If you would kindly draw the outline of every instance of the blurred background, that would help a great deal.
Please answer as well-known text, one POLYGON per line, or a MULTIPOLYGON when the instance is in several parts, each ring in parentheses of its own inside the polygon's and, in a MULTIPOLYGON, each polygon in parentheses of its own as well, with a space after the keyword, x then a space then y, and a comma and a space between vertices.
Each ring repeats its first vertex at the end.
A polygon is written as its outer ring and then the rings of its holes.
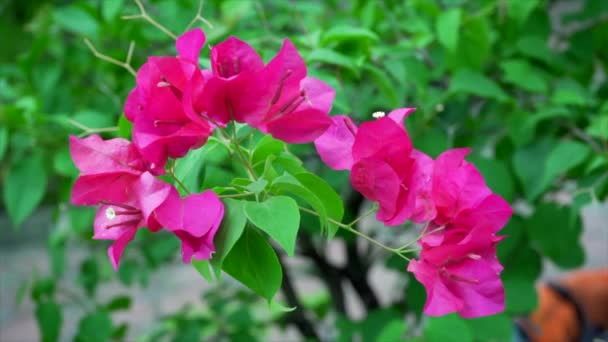
MULTIPOLYGON (((468 321, 453 315, 437 318, 422 317, 425 291, 406 271, 403 262, 344 234, 328 242, 321 237, 313 219, 304 217, 295 260, 284 260, 283 299, 297 309, 289 314, 269 309, 265 302, 225 276, 219 284, 204 280, 194 267, 179 262, 179 240, 142 231, 128 248, 119 271, 114 273, 106 256, 107 242, 91 240, 94 209, 69 205, 70 188, 77 174, 68 152, 68 136, 101 133, 104 137, 129 136, 130 128, 121 115, 126 95, 134 85, 134 77, 125 69, 96 57, 83 40, 87 37, 98 52, 125 62, 131 42, 135 43, 130 63, 136 70, 149 55, 174 55, 173 39, 142 19, 125 20, 120 17, 140 13, 131 0, 29 1, 4 0, 0 2, 0 176, 2 199, 0 209, 0 341, 183 341, 222 340, 299 341, 304 339, 378 341, 511 341, 514 337, 512 321, 526 316, 539 305, 534 285, 543 280, 554 280, 569 270, 608 268, 608 1, 492 0, 284 1, 206 0, 201 13, 214 27, 195 22, 207 32, 208 47, 234 34, 254 46, 266 60, 277 52, 284 38, 292 39, 309 65, 309 73, 331 84, 338 91, 332 114, 349 113, 358 121, 371 119, 372 112, 400 107, 419 108, 406 122, 415 147, 435 157, 446 148, 472 146, 472 159, 492 189, 513 204, 516 213, 502 233, 508 236, 498 247, 508 305, 504 314, 468 321)), ((310 145, 294 148, 306 165, 338 188, 347 205, 345 222, 370 206, 350 190, 347 174, 325 169, 310 145)), ((199 1, 144 1, 147 13, 176 34, 182 33, 197 13, 199 1)), ((229 156, 216 152, 207 154, 191 171, 199 187, 208 188, 231 181, 229 156)), ((416 232, 410 227, 387 229, 368 219, 358 226, 384 242, 416 232)), ((207 46, 199 59, 202 67, 209 67, 207 46)))

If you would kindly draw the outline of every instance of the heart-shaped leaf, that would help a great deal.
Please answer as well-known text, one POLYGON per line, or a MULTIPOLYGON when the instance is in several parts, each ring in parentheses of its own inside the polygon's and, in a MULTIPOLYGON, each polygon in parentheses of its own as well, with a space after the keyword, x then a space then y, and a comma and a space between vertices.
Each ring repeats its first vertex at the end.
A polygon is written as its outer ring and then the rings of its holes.
POLYGON ((256 226, 271 236, 274 240, 278 242, 288 255, 293 256, 295 248, 295 243, 300 222, 300 215, 298 206, 295 200, 289 197, 283 196, 277 196, 271 198, 264 202, 247 202, 244 207, 246 216, 256 226))

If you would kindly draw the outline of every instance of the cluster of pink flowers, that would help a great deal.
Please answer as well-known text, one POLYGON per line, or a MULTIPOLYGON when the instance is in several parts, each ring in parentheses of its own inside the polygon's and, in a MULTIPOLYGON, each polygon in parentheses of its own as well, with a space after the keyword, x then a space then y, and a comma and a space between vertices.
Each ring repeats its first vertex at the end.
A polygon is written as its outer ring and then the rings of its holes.
POLYGON ((335 116, 331 127, 322 136, 315 140, 315 145, 322 160, 330 167, 337 170, 350 170, 351 185, 366 198, 379 204, 377 219, 389 226, 400 225, 408 219, 418 223, 426 223, 422 237, 418 242, 422 248, 419 260, 411 260, 408 269, 426 287, 427 297, 424 312, 429 315, 442 315, 457 311, 461 316, 469 318, 499 313, 504 309, 504 290, 499 276, 502 268, 496 257, 496 244, 502 239, 495 234, 505 225, 512 214, 509 204, 489 189, 480 173, 474 165, 464 160, 469 149, 455 149, 444 152, 435 160, 414 148, 402 120, 415 109, 405 108, 392 111, 385 117, 382 112, 377 120, 362 123, 358 128, 348 116, 335 116))
POLYGON ((123 139, 102 140, 97 134, 84 139, 70 137, 70 149, 72 158, 81 173, 73 187, 72 204, 99 206, 94 225, 94 239, 114 240, 108 251, 113 267, 117 268, 126 245, 134 239, 137 230, 144 227, 153 232, 165 229, 175 234, 182 242, 182 261, 209 259, 214 249, 213 240, 223 218, 224 206, 216 194, 209 190, 182 198, 174 186, 155 177, 164 174, 167 161, 185 156, 189 150, 202 147, 216 127, 224 127, 231 120, 248 124, 289 143, 303 143, 312 141, 323 133, 331 124, 329 114, 335 94, 333 89, 321 81, 307 76, 305 63, 291 42, 286 40, 278 54, 266 65, 254 49, 243 41, 233 37, 211 48, 211 70, 200 69, 198 65, 199 54, 205 42, 204 32, 197 28, 181 35, 176 42, 177 56, 150 57, 137 73, 136 86, 130 93, 124 107, 125 117, 133 123, 133 142, 123 139))
POLYGON ((117 268, 126 245, 133 240, 138 229, 145 228, 153 232, 164 229, 174 234, 182 241, 182 261, 209 259, 214 251, 214 239, 224 215, 224 207, 218 196, 209 190, 182 198, 174 186, 157 178, 164 174, 168 160, 180 158, 205 144, 214 129, 225 126, 231 121, 247 124, 288 143, 314 143, 322 160, 334 170, 350 170, 351 185, 367 198, 379 204, 377 219, 389 226, 399 225, 408 220, 427 224, 419 242, 422 248, 419 260, 412 260, 408 268, 427 289, 426 314, 435 315, 457 312, 464 317, 475 317, 500 312, 504 306, 504 292, 499 276, 502 268, 496 257, 496 245, 501 239, 496 234, 507 222, 512 213, 510 206, 500 197, 490 191, 478 170, 465 160, 468 149, 448 150, 435 160, 414 148, 402 121, 414 108, 398 109, 358 126, 346 115, 328 116, 336 93, 331 87, 317 79, 308 77, 305 63, 291 42, 286 40, 275 57, 267 65, 250 45, 232 37, 210 49, 211 70, 201 69, 198 64, 199 54, 205 42, 203 30, 196 29, 179 36, 176 45, 178 56, 150 57, 137 73, 136 86, 130 93, 124 107, 125 117, 133 123, 133 142, 118 138, 103 141, 97 134, 83 139, 70 137, 71 156, 81 173, 73 187, 72 202, 77 205, 99 205, 94 224, 94 239, 114 240, 108 251, 113 267, 117 268))

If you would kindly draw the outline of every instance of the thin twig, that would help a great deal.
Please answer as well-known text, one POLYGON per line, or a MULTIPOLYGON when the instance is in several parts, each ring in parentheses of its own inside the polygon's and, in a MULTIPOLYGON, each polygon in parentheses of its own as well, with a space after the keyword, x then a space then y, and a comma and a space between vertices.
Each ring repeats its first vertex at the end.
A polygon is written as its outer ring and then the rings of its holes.
POLYGON ((196 16, 195 16, 186 28, 185 31, 187 31, 197 22, 195 21, 200 21, 207 25, 210 29, 213 29, 213 25, 206 19, 202 16, 202 11, 204 4, 204 0, 199 1, 199 5, 196 16))
POLYGON ((175 40, 179 37, 172 32, 167 28, 148 15, 148 14, 140 0, 134 0, 140 11, 140 13, 135 15, 128 15, 120 17, 124 20, 142 19, 148 22, 175 40))
POLYGON ((85 43, 94 55, 96 57, 109 63, 114 64, 121 67, 126 69, 130 73, 134 76, 136 76, 135 70, 131 67, 130 63, 132 52, 135 43, 131 42, 128 53, 126 62, 121 61, 104 54, 100 53, 90 41, 86 37, 84 40, 85 43))

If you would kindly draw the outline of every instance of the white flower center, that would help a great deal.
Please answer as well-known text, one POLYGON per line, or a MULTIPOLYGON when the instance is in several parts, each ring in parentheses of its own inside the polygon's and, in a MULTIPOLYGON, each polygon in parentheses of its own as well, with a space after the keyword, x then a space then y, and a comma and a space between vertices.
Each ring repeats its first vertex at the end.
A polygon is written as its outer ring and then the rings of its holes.
POLYGON ((109 220, 111 220, 115 218, 116 217, 116 213, 114 209, 112 207, 108 207, 105 212, 106 218, 109 220))
POLYGON ((470 258, 474 260, 480 260, 481 258, 481 256, 477 254, 471 253, 470 254, 466 255, 470 258))
POLYGON ((372 117, 378 119, 383 117, 387 114, 385 112, 381 111, 377 111, 373 113, 372 112, 372 117))

